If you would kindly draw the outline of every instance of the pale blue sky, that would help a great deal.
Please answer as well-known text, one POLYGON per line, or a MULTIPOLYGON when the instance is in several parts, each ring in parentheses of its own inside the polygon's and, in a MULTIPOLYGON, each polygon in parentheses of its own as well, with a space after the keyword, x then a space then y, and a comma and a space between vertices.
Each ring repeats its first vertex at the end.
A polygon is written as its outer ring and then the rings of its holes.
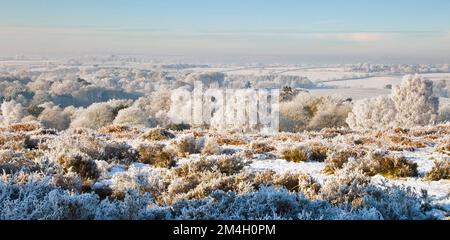
POLYGON ((407 59, 417 61, 437 61, 450 59, 450 1, 446 0, 339 0, 306 1, 296 0, 229 0, 225 1, 201 0, 75 0, 71 1, 55 0, 0 0, 0 55, 19 54, 49 55, 54 54, 76 54, 103 53, 206 56, 210 55, 243 56, 265 56, 274 55, 293 59, 297 57, 330 58, 342 57, 342 59, 407 59))

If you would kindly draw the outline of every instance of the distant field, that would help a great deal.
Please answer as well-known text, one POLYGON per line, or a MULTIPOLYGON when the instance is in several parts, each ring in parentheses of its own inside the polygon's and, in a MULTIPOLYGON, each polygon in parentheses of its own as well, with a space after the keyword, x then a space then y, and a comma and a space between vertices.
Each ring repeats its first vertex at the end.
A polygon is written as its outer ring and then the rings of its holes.
POLYGON ((309 90, 310 93, 315 96, 329 96, 341 98, 351 98, 355 100, 371 97, 374 97, 382 95, 387 95, 391 93, 391 90, 384 89, 368 88, 344 88, 342 89, 319 89, 309 90))
POLYGON ((337 81, 332 81, 324 83, 324 85, 329 86, 341 88, 345 88, 372 89, 385 89, 386 85, 390 84, 395 85, 399 84, 401 81, 401 77, 372 77, 368 78, 357 79, 337 81))

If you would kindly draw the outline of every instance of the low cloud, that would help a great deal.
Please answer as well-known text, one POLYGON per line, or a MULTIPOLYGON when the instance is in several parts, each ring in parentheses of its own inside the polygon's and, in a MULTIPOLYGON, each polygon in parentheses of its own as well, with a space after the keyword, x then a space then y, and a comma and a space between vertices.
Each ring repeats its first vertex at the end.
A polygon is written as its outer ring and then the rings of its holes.
POLYGON ((343 39, 357 42, 371 42, 378 41, 386 39, 388 34, 378 33, 350 33, 352 34, 347 34, 343 36, 343 39))
POLYGON ((367 42, 377 42, 394 38, 396 34, 394 33, 384 33, 380 32, 380 33, 358 32, 351 32, 349 33, 320 33, 314 34, 313 33, 312 38, 322 40, 334 40, 339 41, 358 42, 362 43, 367 42))

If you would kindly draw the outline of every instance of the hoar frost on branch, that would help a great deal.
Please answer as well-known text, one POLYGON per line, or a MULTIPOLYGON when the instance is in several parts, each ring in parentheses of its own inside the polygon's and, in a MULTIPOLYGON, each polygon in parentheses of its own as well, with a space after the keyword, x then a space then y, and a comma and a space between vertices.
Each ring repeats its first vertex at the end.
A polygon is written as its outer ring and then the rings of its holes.
POLYGON ((433 83, 418 75, 409 75, 404 77, 400 85, 395 88, 390 96, 385 96, 369 99, 364 99, 356 102, 351 113, 347 119, 347 122, 352 129, 381 129, 393 127, 408 127, 421 126, 435 123, 438 119, 439 99, 434 96, 433 91, 433 83))
POLYGON ((431 81, 423 79, 421 76, 417 75, 414 76, 410 75, 404 77, 400 85, 395 88, 392 95, 397 111, 397 121, 400 126, 411 127, 418 125, 434 124, 437 120, 439 105, 439 99, 433 96, 433 84, 431 81))
POLYGON ((393 121, 396 117, 397 112, 393 100, 388 96, 381 96, 375 98, 365 99, 358 101, 354 104, 353 109, 346 120, 349 126, 353 129, 380 129, 394 127, 396 123, 393 121))
POLYGON ((107 125, 111 124, 117 115, 119 111, 129 106, 129 101, 121 100, 114 100, 110 101, 101 103, 95 103, 78 113, 76 118, 71 122, 71 127, 84 127, 86 128, 97 129, 107 125))
POLYGON ((22 118, 24 118, 26 114, 26 111, 22 105, 14 100, 10 100, 12 101, 6 101, 1 104, 1 112, 2 114, 1 118, 4 125, 7 125, 21 122, 22 118))

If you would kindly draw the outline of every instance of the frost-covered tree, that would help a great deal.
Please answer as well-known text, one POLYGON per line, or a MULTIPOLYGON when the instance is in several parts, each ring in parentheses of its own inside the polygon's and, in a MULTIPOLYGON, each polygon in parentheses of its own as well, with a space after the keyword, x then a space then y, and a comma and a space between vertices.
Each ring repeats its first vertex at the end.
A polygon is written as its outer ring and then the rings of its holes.
POLYGON ((438 97, 449 98, 450 94, 450 80, 441 80, 439 81, 434 81, 433 84, 433 91, 436 97, 438 97))
POLYGON ((380 96, 380 97, 365 99, 355 102, 352 111, 349 115, 346 121, 350 128, 355 129, 382 129, 391 127, 395 126, 395 120, 397 113, 394 102, 389 96, 380 96))
POLYGON ((97 129, 112 123, 116 116, 119 111, 129 106, 129 103, 126 101, 115 100, 106 102, 99 103, 95 103, 83 110, 77 113, 77 115, 71 124, 71 127, 82 127, 94 129, 97 129))
POLYGON ((397 110, 397 115, 396 120, 400 126, 411 127, 418 125, 434 124, 437 120, 439 105, 439 99, 433 95, 433 83, 430 81, 425 79, 418 75, 409 75, 404 77, 400 85, 393 90, 392 97, 397 110))
POLYGON ((70 124, 71 118, 70 120, 70 115, 69 113, 64 111, 59 106, 55 106, 52 104, 50 104, 46 106, 46 107, 39 116, 38 120, 44 127, 49 128, 53 128, 59 130, 64 130, 68 128, 70 124))
POLYGON ((448 98, 442 98, 440 102, 439 111, 439 122, 446 122, 450 121, 450 99, 448 98))
POLYGON ((1 106, 2 120, 3 124, 7 125, 20 122, 26 115, 26 111, 22 105, 14 100, 10 100, 12 101, 6 101, 1 104, 1 106))
POLYGON ((403 127, 411 127, 436 123, 438 119, 439 99, 434 96, 433 91, 433 82, 424 79, 418 75, 409 75, 404 77, 400 85, 395 88, 391 96, 385 96, 374 98, 361 100, 355 103, 352 111, 346 121, 352 129, 381 129, 400 126, 403 127))
POLYGON ((209 73, 197 73, 191 74, 187 77, 185 81, 190 84, 195 84, 195 82, 200 81, 206 88, 211 87, 211 88, 223 86, 225 81, 225 74, 217 72, 213 72, 209 73))
POLYGON ((318 111, 312 118, 308 125, 308 130, 320 130, 326 128, 342 127, 346 126, 346 119, 348 115, 351 110, 351 106, 349 102, 341 102, 336 99, 327 99, 327 101, 319 107, 318 111))
POLYGON ((307 93, 301 93, 291 100, 293 101, 285 102, 280 103, 280 131, 295 132, 306 130, 319 130, 323 128, 343 127, 347 125, 345 121, 351 109, 350 105, 342 100, 329 97, 315 97, 307 93))
POLYGON ((78 91, 83 87, 83 83, 81 81, 71 80, 67 80, 63 81, 58 81, 53 83, 50 88, 50 93, 54 95, 63 95, 72 93, 76 91, 78 91))
POLYGON ((147 115, 152 116, 161 111, 168 112, 170 108, 171 102, 171 93, 169 89, 167 89, 163 88, 151 93, 149 96, 142 97, 138 99, 133 103, 133 107, 140 109, 147 115))
POLYGON ((149 117, 143 110, 133 106, 128 108, 120 110, 117 115, 113 122, 113 123, 118 125, 139 126, 144 127, 149 126, 150 122, 149 121, 149 117))

